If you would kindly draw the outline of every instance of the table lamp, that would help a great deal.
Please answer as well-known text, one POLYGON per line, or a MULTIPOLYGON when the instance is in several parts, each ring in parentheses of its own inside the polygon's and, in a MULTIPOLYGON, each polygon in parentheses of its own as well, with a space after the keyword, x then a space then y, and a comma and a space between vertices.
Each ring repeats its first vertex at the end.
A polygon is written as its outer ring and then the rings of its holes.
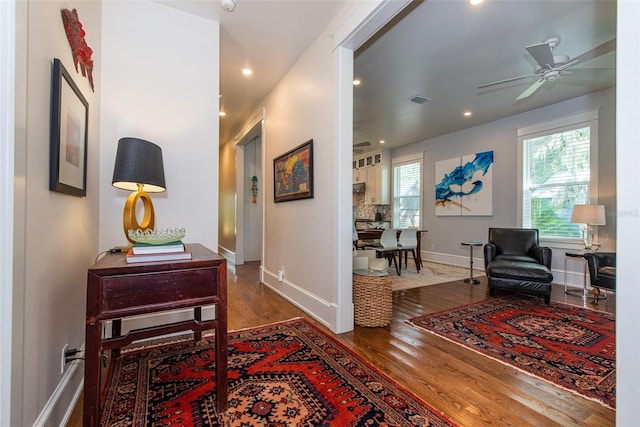
POLYGON ((117 150, 113 175, 112 185, 117 188, 133 191, 126 201, 123 214, 123 228, 128 241, 134 243, 127 234, 130 229, 153 230, 155 221, 153 206, 150 196, 145 192, 162 192, 166 190, 163 165, 162 150, 159 146, 148 141, 136 138, 126 137, 119 140, 117 150), (139 199, 143 202, 144 214, 142 224, 138 223, 136 213, 136 205, 139 199))
POLYGON ((584 224, 583 234, 583 238, 585 245, 585 249, 590 250, 594 239, 593 226, 602 225, 606 225, 605 210, 604 205, 583 205, 576 204, 573 207, 570 223, 584 224))

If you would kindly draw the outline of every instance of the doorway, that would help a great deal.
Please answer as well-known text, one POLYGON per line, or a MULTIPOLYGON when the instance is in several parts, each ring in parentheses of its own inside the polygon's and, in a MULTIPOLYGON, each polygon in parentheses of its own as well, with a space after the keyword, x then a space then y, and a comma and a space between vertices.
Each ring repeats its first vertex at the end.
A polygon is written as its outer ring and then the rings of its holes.
POLYGON ((260 280, 262 280, 262 263, 264 251, 264 185, 263 132, 264 118, 263 113, 253 122, 252 127, 243 134, 236 146, 236 164, 235 239, 235 265, 241 265, 250 262, 260 262, 260 280))
POLYGON ((244 146, 244 163, 243 186, 245 190, 241 196, 243 200, 244 209, 243 228, 243 234, 244 262, 261 261, 262 239, 262 202, 264 186, 261 181, 262 173, 260 158, 261 154, 262 140, 260 134, 244 146))

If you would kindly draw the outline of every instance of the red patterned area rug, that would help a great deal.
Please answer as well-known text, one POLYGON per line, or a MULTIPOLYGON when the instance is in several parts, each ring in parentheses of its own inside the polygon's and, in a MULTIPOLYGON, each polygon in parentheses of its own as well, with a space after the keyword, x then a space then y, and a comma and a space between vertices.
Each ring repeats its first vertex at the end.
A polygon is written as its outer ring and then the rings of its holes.
POLYGON ((101 426, 269 426, 278 427, 303 426, 453 426, 452 422, 370 365, 338 341, 303 319, 295 319, 287 321, 229 333, 229 403, 227 412, 215 413, 215 356, 213 340, 206 338, 199 342, 185 341, 124 352, 114 361, 102 400, 101 426))
POLYGON ((516 295, 495 298, 437 313, 420 316, 407 320, 412 324, 487 356, 495 359, 611 408, 615 409, 615 316, 609 313, 572 306, 552 301, 550 306, 545 306, 539 298, 516 295))

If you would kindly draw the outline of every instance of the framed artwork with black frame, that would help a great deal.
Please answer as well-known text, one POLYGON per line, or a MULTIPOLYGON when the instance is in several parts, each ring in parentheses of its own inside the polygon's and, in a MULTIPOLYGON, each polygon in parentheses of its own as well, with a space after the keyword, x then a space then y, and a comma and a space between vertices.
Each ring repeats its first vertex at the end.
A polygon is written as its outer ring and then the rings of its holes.
POLYGON ((313 198, 313 140, 311 139, 304 143, 274 159, 274 202, 280 202, 310 198, 313 198))
POLYGON ((88 103, 59 59, 53 60, 50 138, 50 190, 81 197, 86 196, 87 155, 88 140, 88 103))

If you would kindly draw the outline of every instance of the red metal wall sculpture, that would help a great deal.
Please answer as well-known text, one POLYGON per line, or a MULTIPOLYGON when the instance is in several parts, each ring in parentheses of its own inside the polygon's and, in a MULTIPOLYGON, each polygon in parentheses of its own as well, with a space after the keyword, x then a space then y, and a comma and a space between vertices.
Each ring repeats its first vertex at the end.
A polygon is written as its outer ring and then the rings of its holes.
POLYGON ((79 19, 76 9, 71 10, 63 9, 61 13, 66 34, 71 47, 76 71, 78 71, 78 66, 80 63, 80 68, 83 76, 88 77, 92 91, 94 91, 94 85, 92 73, 93 69, 93 61, 91 58, 93 51, 87 44, 84 38, 85 32, 79 19))

